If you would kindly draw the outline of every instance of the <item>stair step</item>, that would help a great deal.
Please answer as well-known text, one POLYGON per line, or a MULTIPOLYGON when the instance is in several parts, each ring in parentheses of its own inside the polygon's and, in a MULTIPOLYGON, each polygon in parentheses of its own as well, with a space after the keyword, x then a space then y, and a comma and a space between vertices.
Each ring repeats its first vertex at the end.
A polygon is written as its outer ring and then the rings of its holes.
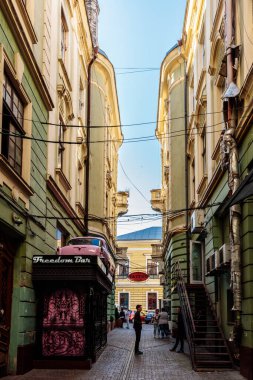
POLYGON ((193 338, 193 341, 209 341, 207 340, 214 341, 224 341, 224 339, 222 338, 206 337, 204 338, 193 338))
POLYGON ((220 331, 214 331, 216 332, 212 331, 207 331, 209 332, 205 331, 201 331, 197 330, 197 333, 200 334, 209 334, 207 335, 214 334, 220 334, 221 335, 220 331))
POLYGON ((216 367, 217 365, 218 364, 228 364, 232 366, 232 365, 231 361, 227 360, 218 361, 217 363, 217 360, 196 360, 196 364, 198 365, 199 364, 211 364, 211 363, 215 364, 216 367))
POLYGON ((226 356, 230 357, 229 356, 228 352, 195 352, 195 356, 200 356, 198 355, 203 356, 208 355, 212 357, 214 360, 214 356, 216 359, 216 355, 217 357, 222 356, 226 356))
POLYGON ((225 345, 199 345, 195 346, 195 348, 225 348, 227 349, 225 345))

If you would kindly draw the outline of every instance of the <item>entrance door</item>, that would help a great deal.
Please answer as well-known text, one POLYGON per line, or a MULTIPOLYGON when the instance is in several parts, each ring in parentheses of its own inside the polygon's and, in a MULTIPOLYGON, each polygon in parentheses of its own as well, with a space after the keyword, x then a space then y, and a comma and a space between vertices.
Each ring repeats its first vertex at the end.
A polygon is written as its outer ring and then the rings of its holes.
POLYGON ((191 246, 190 255, 190 281, 192 284, 196 283, 203 283, 203 255, 202 242, 196 241, 191 241, 190 244, 191 242, 190 248, 191 246))
POLYGON ((7 375, 8 352, 9 350, 10 332, 11 308, 12 292, 13 270, 13 255, 9 254, 3 247, 0 247, 0 377, 7 375))

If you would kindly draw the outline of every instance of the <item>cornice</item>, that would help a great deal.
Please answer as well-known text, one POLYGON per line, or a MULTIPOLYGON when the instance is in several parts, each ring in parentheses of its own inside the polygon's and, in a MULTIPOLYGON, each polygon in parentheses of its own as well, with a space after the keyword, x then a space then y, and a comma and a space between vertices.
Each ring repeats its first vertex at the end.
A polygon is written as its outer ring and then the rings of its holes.
POLYGON ((201 97, 201 93, 205 84, 205 81, 204 83, 206 76, 206 69, 204 68, 202 68, 198 83, 195 99, 196 97, 196 100, 199 100, 201 97))
POLYGON ((210 38, 211 42, 213 42, 213 39, 217 31, 218 27, 218 26, 220 19, 222 8, 224 4, 224 0, 220 0, 218 4, 215 16, 213 23, 213 26, 211 31, 210 38))
POLYGON ((0 0, 0 6, 4 14, 8 21, 9 26, 14 34, 17 44, 28 67, 31 72, 37 89, 40 94, 45 105, 48 111, 52 110, 54 106, 53 101, 50 94, 34 55, 21 24, 12 1, 10 0, 0 0))
POLYGON ((23 2, 24 1, 17 1, 17 4, 23 17, 25 21, 26 28, 33 44, 36 44, 38 41, 36 34, 30 19, 29 15, 25 6, 23 2))
POLYGON ((14 169, 10 166, 8 162, 4 156, 0 154, 0 167, 1 171, 7 175, 15 184, 24 194, 26 196, 32 196, 34 193, 33 189, 27 184, 25 180, 16 173, 14 169))
POLYGON ((200 207, 204 207, 209 200, 213 193, 217 187, 217 186, 224 174, 221 167, 221 163, 219 163, 219 164, 214 172, 212 177, 210 181, 207 185, 207 187, 205 191, 201 200, 200 199, 199 205, 200 207))

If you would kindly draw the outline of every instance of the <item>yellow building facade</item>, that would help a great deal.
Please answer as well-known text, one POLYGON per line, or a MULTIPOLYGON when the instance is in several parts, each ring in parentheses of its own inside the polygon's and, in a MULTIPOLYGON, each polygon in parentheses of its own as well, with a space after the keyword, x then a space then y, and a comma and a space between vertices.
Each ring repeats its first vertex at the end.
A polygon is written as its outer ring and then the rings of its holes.
POLYGON ((163 296, 163 288, 160 284, 159 266, 157 260, 153 259, 152 255, 154 250, 161 241, 161 227, 152 227, 146 229, 118 236, 117 241, 120 251, 116 276, 116 282, 115 300, 116 306, 127 308, 131 310, 135 310, 137 304, 141 304, 144 312, 149 311, 153 311, 157 308, 161 307, 163 296), (141 282, 130 281, 128 275, 134 272, 143 272, 149 275, 148 280, 141 282))
MULTIPOLYGON (((252 273, 249 269, 252 264, 252 232, 251 226, 252 204, 248 198, 252 195, 253 162, 252 133, 252 88, 253 84, 252 67, 252 2, 246 0, 242 2, 234 0, 187 0, 186 6, 182 38, 167 54, 161 66, 159 89, 158 118, 156 133, 161 145, 162 169, 162 188, 152 190, 152 209, 163 212, 170 212, 163 219, 162 257, 164 258, 165 276, 164 297, 171 299, 171 308, 172 320, 175 320, 175 310, 181 300, 181 307, 184 303, 180 297, 180 289, 176 287, 174 264, 180 265, 187 289, 205 288, 220 325, 234 362, 246 378, 252 379, 252 362, 253 342, 252 319, 252 290, 253 282, 252 273), (180 144, 181 161, 177 159, 177 148, 180 144), (180 122, 181 136, 175 133, 180 122), (167 134, 169 138, 161 138, 162 134, 167 134), (178 173, 184 174, 181 179, 178 173), (180 114, 176 114, 181 106, 180 114), (166 120, 162 124, 159 120, 166 120)), ((197 356, 193 357, 195 369, 199 364, 197 356)), ((192 304, 190 309, 194 315, 196 305, 192 304)), ((190 300, 195 292, 191 290, 190 300)), ((215 358, 217 368, 218 360, 215 358)))

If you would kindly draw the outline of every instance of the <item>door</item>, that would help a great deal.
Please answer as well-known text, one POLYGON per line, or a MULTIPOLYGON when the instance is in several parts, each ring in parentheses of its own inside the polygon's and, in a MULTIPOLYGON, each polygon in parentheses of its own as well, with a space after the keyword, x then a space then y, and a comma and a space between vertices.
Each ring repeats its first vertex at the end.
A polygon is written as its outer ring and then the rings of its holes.
POLYGON ((192 284, 196 283, 203 283, 204 281, 203 274, 203 247, 202 242, 196 241, 191 241, 190 248, 190 281, 192 284))
POLYGON ((10 331, 11 309, 12 292, 13 270, 13 255, 8 253, 2 245, 0 248, 0 377, 5 376, 7 372, 8 355, 10 339, 10 331))

